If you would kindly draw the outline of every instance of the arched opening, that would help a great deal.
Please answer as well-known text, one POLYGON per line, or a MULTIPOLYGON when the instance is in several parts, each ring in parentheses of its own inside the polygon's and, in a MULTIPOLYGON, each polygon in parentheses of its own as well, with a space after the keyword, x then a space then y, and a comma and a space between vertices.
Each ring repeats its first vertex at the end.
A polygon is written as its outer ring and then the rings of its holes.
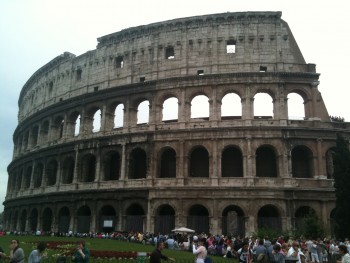
POLYGON ((34 188, 38 188, 42 185, 43 169, 43 165, 42 163, 38 163, 35 165, 34 172, 34 188))
POLYGON ((89 207, 85 205, 85 206, 80 207, 77 212, 77 232, 80 233, 89 233, 90 231, 90 230, 91 211, 89 207))
POLYGON ((191 229, 195 230, 195 232, 200 233, 209 233, 209 213, 207 209, 204 206, 200 205, 193 205, 189 210, 187 222, 187 226, 191 229))
POLYGON ((297 209, 295 213, 295 226, 294 226, 296 230, 298 229, 302 229, 302 226, 303 228, 305 218, 306 218, 309 216, 314 215, 316 214, 314 209, 308 206, 302 206, 297 209))
POLYGON ((269 146, 262 146, 257 149, 256 154, 256 176, 259 177, 277 177, 277 163, 275 151, 269 146))
POLYGON ((27 189, 31 186, 30 185, 32 174, 32 166, 28 166, 26 169, 25 178, 25 189, 27 189))
POLYGON ((137 124, 145 124, 149 122, 149 101, 147 100, 142 102, 138 105, 137 112, 137 124))
POLYGON ((75 120, 74 125, 74 136, 78 136, 80 133, 81 119, 81 115, 79 114, 75 120))
POLYGON ((190 177, 204 177, 208 178, 209 176, 209 154, 207 150, 203 147, 199 146, 200 147, 197 147, 191 152, 190 157, 190 166, 189 173, 190 177))
POLYGON ((154 228, 155 232, 154 233, 170 234, 171 230, 175 228, 175 212, 173 208, 169 205, 161 205, 157 210, 157 212, 155 218, 155 224, 154 228))
POLYGON ((203 95, 198 95, 193 98, 191 102, 191 118, 195 118, 208 119, 209 117, 209 100, 207 96, 203 95))
POLYGON ((273 101, 270 95, 266 93, 257 93, 254 97, 254 118, 257 119, 270 119, 274 117, 273 110, 273 101))
POLYGON ((336 149, 334 148, 330 148, 326 153, 326 163, 327 175, 327 179, 334 179, 334 164, 336 149))
POLYGON ((305 119, 305 115, 304 100, 298 93, 296 93, 292 92, 294 93, 289 93, 287 97, 288 99, 288 119, 293 120, 303 120, 305 119))
POLYGON ((225 149, 222 154, 221 161, 221 169, 222 177, 243 177, 243 157, 241 151, 236 147, 230 146, 225 149))
POLYGON ((163 150, 161 154, 160 163, 160 178, 176 178, 176 154, 175 150, 171 148, 166 148, 168 149, 163 150))
POLYGON ((93 120, 93 125, 92 132, 95 133, 100 131, 101 129, 101 116, 102 114, 100 109, 99 109, 94 113, 93 120))
POLYGON ((56 160, 51 160, 47 165, 47 186, 52 186, 56 184, 56 180, 57 174, 58 164, 56 160))
POLYGON ((73 157, 69 157, 65 158, 65 159, 63 163, 62 179, 62 183, 64 184, 71 184, 73 181, 74 174, 74 170, 75 162, 73 157))
POLYGON ((162 121, 166 122, 169 121, 176 121, 178 118, 178 100, 176 97, 172 97, 167 99, 166 99, 163 104, 162 119, 162 121))
POLYGON ((142 207, 138 204, 132 204, 132 205, 128 207, 126 211, 125 224, 125 231, 130 232, 143 232, 143 227, 144 223, 145 213, 142 207))
POLYGON ((221 105, 221 115, 222 119, 231 119, 233 117, 236 119, 240 119, 242 115, 242 107, 241 98, 235 93, 228 93, 222 98, 221 105), (227 117, 231 117, 231 118, 227 118, 227 117))
POLYGON ((26 231, 25 226, 26 228, 27 212, 26 210, 23 210, 20 217, 19 227, 19 231, 23 232, 26 231))
POLYGON ((29 221, 29 226, 31 231, 36 231, 38 228, 38 213, 37 209, 33 209, 30 214, 29 221))
POLYGON ((146 178, 147 172, 147 158, 146 153, 143 149, 139 148, 137 148, 132 151, 130 155, 129 166, 129 179, 139 179, 146 178))
POLYGON ((51 209, 49 208, 45 208, 44 212, 43 210, 42 225, 42 230, 46 232, 48 232, 52 231, 52 226, 53 214, 51 209))
POLYGON ((70 229, 70 213, 68 208, 67 207, 63 207, 59 210, 58 217, 58 231, 61 233, 68 233, 70 229))
POLYGON ((123 104, 119 104, 115 109, 114 114, 114 128, 119 128, 123 127, 124 119, 124 106, 123 104))
POLYGON ((81 182, 93 182, 95 179, 96 161, 96 157, 92 154, 87 154, 82 157, 81 173, 81 182))
POLYGON ((100 215, 99 220, 100 221, 99 226, 100 231, 106 233, 110 233, 114 231, 115 230, 116 218, 116 212, 114 208, 112 206, 108 205, 107 206, 103 206, 100 211, 100 215))
POLYGON ((40 143, 46 143, 48 141, 49 127, 49 121, 46 120, 41 126, 40 133, 40 143))
POLYGON ((294 178, 312 178, 313 171, 313 167, 312 160, 313 156, 311 150, 305 146, 297 146, 293 148, 291 153, 292 157, 292 174, 294 178))
POLYGON ((235 205, 231 205, 227 207, 223 210, 222 217, 222 231, 224 235, 228 235, 231 234, 232 236, 236 236, 240 235, 242 237, 246 236, 245 235, 245 218, 243 210, 239 207, 235 205))
POLYGON ((266 205, 261 208, 260 209, 258 213, 258 229, 273 229, 281 232, 282 228, 281 220, 278 209, 275 206, 271 205, 266 205))
POLYGON ((121 161, 120 156, 118 152, 111 151, 105 155, 103 163, 104 171, 104 181, 118 180, 120 175, 120 167, 121 161))
POLYGON ((39 128, 37 125, 33 127, 31 134, 30 146, 33 147, 35 147, 37 145, 38 141, 39 128))

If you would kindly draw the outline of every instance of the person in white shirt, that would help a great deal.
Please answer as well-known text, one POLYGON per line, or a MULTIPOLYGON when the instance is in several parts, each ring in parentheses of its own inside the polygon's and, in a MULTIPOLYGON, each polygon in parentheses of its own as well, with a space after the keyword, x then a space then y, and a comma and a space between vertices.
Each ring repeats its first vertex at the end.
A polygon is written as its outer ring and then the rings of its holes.
POLYGON ((204 238, 200 238, 196 245, 194 242, 193 247, 193 254, 197 255, 196 256, 195 263, 204 263, 204 261, 207 255, 207 250, 205 246, 204 245, 206 241, 206 239, 204 238))

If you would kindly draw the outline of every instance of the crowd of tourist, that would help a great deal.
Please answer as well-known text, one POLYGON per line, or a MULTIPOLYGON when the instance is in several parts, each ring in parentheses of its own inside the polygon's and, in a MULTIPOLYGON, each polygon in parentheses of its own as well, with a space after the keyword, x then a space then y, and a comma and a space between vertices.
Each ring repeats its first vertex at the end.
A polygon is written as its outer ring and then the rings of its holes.
MULTIPOLYGON (((350 241, 347 239, 341 241, 333 239, 296 239, 290 238, 287 240, 282 236, 275 238, 266 237, 262 238, 247 237, 243 239, 239 236, 234 237, 222 235, 208 235, 204 234, 196 235, 185 233, 175 233, 168 235, 134 232, 93 233, 80 234, 70 231, 66 233, 43 233, 38 231, 34 233, 26 233, 14 232, 6 234, 19 235, 29 234, 36 235, 44 235, 86 238, 102 238, 120 240, 130 242, 138 242, 144 244, 149 244, 155 246, 155 259, 164 258, 160 252, 164 247, 171 250, 179 250, 192 252, 196 258, 195 263, 208 263, 204 260, 209 256, 217 256, 236 259, 241 263, 249 263, 253 262, 262 263, 350 263, 350 241)), ((86 254, 82 246, 75 257, 79 258, 86 254)), ((35 255, 40 254, 39 246, 35 255)), ((0 247, 0 257, 4 256, 0 247)), ((20 254, 21 249, 16 254, 20 254)))

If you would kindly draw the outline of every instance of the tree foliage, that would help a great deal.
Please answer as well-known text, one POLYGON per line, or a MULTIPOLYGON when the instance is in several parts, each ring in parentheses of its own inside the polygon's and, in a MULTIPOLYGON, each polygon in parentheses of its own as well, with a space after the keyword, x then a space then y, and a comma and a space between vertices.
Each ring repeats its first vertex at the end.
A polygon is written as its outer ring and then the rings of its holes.
POLYGON ((350 237, 350 230, 349 226, 350 218, 350 152, 348 144, 342 136, 338 134, 337 136, 335 157, 334 160, 334 184, 336 197, 335 222, 335 233, 337 238, 343 238, 350 237))

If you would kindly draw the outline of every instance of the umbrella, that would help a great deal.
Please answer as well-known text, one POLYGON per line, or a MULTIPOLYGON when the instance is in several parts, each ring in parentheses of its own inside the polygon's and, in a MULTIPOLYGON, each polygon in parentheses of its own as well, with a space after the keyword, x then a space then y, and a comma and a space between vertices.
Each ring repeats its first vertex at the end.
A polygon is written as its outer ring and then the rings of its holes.
POLYGON ((174 232, 180 232, 189 233, 193 233, 196 231, 185 227, 178 227, 180 228, 176 228, 171 231, 174 232))

